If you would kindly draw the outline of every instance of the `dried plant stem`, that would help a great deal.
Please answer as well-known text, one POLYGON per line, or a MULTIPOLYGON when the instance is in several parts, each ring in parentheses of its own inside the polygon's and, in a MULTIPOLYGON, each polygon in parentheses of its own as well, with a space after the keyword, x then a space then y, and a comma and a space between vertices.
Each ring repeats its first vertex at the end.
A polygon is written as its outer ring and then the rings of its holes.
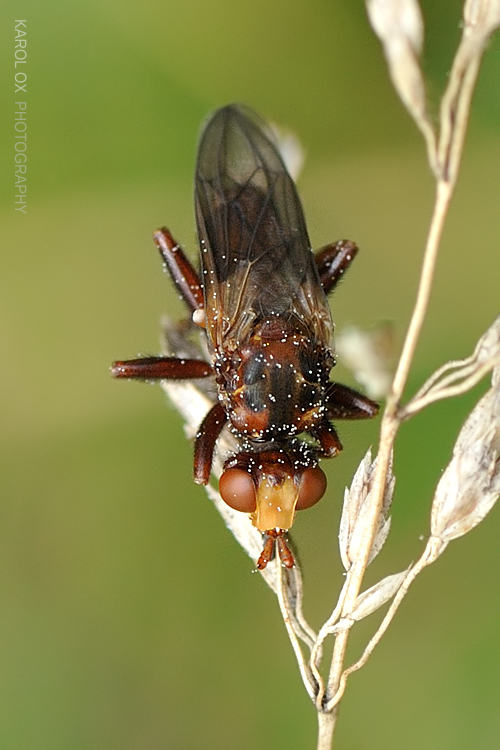
MULTIPOLYGON (((362 546, 363 554, 359 554, 347 576, 344 604, 342 608, 342 617, 347 618, 353 610, 360 590, 367 565, 383 502, 386 483, 387 474, 391 459, 392 448, 397 430, 397 418, 394 414, 384 420, 381 427, 381 439, 372 491, 372 501, 364 529, 362 546)), ((324 699, 331 707, 332 701, 332 696, 336 696, 339 689, 350 629, 342 630, 337 636, 333 652, 328 682, 327 694, 324 699)))
POLYGON ((330 750, 332 747, 334 730, 335 730, 336 721, 338 714, 337 709, 329 712, 319 711, 318 714, 318 739, 317 750, 330 750))
MULTIPOLYGON (((415 305, 384 414, 382 418, 379 449, 372 493, 372 504, 366 522, 362 548, 347 577, 345 598, 341 617, 348 619, 358 597, 369 558, 383 503, 388 471, 395 439, 402 420, 400 413, 400 403, 407 380, 410 368, 428 308, 440 242, 455 183, 440 179, 437 185, 435 204, 429 230, 415 305)), ((343 670, 350 629, 346 628, 337 635, 332 658, 327 690, 323 707, 332 710, 341 698, 349 672, 343 670)))
POLYGON ((321 660, 323 644, 327 636, 333 632, 333 627, 338 620, 341 614, 346 590, 346 584, 345 582, 343 588, 336 606, 332 614, 325 624, 321 628, 311 653, 310 666, 318 684, 319 689, 316 698, 316 706, 318 711, 322 711, 325 694, 323 679, 319 671, 318 666, 321 660))
POLYGON ((483 50, 479 51, 476 45, 471 49, 470 41, 466 37, 465 31, 463 39, 454 61, 447 88, 443 97, 441 107, 441 130, 438 148, 438 162, 441 176, 453 187, 456 182, 467 129, 469 112, 482 57, 483 50))
POLYGON ((277 594, 280 608, 287 632, 298 663, 302 679, 308 693, 313 701, 317 690, 317 685, 304 657, 297 633, 297 627, 295 622, 295 618, 290 606, 289 600, 286 594, 286 590, 284 578, 285 573, 281 565, 276 565, 277 581, 277 594))
POLYGON ((422 397, 412 399, 410 403, 405 406, 401 413, 403 418, 405 419, 421 410, 427 406, 439 400, 456 396, 467 392, 480 382, 490 371, 500 364, 500 358, 495 358, 485 363, 481 366, 476 365, 470 368, 471 374, 463 379, 459 384, 444 387, 441 385, 422 397))
POLYGON ((385 633, 387 629, 409 588, 419 573, 427 566, 436 560, 443 550, 443 542, 439 539, 435 537, 431 537, 428 542, 425 550, 418 562, 410 568, 401 586, 378 629, 367 645, 360 659, 344 671, 341 676, 337 692, 327 706, 327 708, 332 709, 338 704, 344 692, 348 677, 354 672, 358 670, 364 666, 385 633))
POLYGON ((497 322, 482 337, 472 357, 460 362, 449 363, 439 370, 404 408, 401 402, 428 309, 442 233, 458 176, 467 129, 470 107, 482 56, 491 35, 500 25, 500 0, 465 0, 463 36, 455 57, 449 81, 441 102, 439 132, 435 132, 427 111, 425 85, 419 62, 423 38, 423 22, 417 0, 366 0, 371 23, 382 43, 395 89, 424 136, 431 168, 436 178, 436 196, 425 249, 416 300, 381 424, 379 450, 369 492, 370 504, 364 522, 362 537, 356 545, 356 555, 351 559, 345 549, 341 557, 348 572, 341 595, 332 615, 321 629, 311 657, 311 670, 318 682, 319 690, 316 701, 319 718, 319 748, 331 747, 338 708, 349 675, 364 665, 387 629, 415 577, 441 554, 449 540, 467 532, 487 514, 498 494, 498 419, 495 390, 498 386, 494 375, 492 390, 482 399, 462 429, 452 461, 436 490, 431 517, 432 534, 420 559, 406 574, 380 626, 358 661, 345 670, 344 665, 347 646, 365 571, 376 543, 381 521, 395 438, 403 421, 435 400, 465 392, 499 363, 497 322), (334 632, 336 636, 326 691, 319 673, 319 666, 324 638, 334 632), (470 488, 479 474, 483 496, 479 498, 470 488), (478 453, 478 434, 483 440, 483 461, 478 453), (456 486, 457 471, 462 481, 456 486), (344 560, 352 561, 350 569, 344 560))
POLYGON ((438 251, 443 229, 453 192, 453 185, 446 181, 438 181, 435 204, 427 241, 415 306, 413 312, 394 379, 391 393, 388 400, 388 406, 384 418, 397 407, 401 399, 407 379, 411 364, 428 307, 435 270, 438 251))

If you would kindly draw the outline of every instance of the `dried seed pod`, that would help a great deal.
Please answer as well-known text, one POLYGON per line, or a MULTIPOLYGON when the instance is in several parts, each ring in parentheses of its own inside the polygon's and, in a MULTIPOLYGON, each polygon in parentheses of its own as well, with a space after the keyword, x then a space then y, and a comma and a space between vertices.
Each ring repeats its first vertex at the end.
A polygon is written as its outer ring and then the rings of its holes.
POLYGON ((463 11, 464 23, 464 29, 473 32, 482 36, 486 39, 500 26, 500 4, 499 0, 466 0, 463 11))
POLYGON ((468 532, 484 518, 497 500, 500 493, 500 367, 493 371, 492 387, 480 400, 467 419, 462 428, 454 448, 452 459, 441 478, 436 490, 431 513, 431 533, 446 543, 468 532))
POLYGON ((382 42, 392 81, 400 98, 421 129, 430 127, 426 106, 425 84, 419 61, 423 42, 424 27, 420 8, 416 0, 368 0, 367 9, 370 22, 375 32, 382 42))
MULTIPOLYGON (((370 448, 359 466, 354 477, 350 488, 346 488, 339 533, 339 542, 341 558, 345 569, 349 570, 363 545, 365 526, 371 500, 371 489, 377 460, 372 461, 370 448)), ((368 564, 374 559, 384 544, 390 529, 390 519, 388 515, 391 505, 395 482, 395 478, 392 472, 392 460, 387 475, 384 493, 384 502, 380 513, 378 527, 372 544, 368 564)))
POLYGON ((401 586, 406 576, 408 571, 402 571, 402 572, 388 576, 383 579, 359 595, 356 601, 354 609, 350 614, 351 618, 357 621, 362 619, 378 609, 393 598, 401 586))

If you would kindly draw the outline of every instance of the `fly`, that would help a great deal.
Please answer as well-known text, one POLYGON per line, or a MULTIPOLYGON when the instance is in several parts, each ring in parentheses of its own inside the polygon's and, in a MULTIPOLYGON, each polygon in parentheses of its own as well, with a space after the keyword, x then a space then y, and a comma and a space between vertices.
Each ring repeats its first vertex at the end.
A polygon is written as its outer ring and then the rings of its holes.
POLYGON ((256 114, 238 104, 216 110, 203 129, 198 152, 195 180, 195 207, 200 253, 199 274, 165 227, 154 234, 155 242, 175 284, 190 312, 193 322, 205 329, 210 361, 162 356, 115 362, 112 367, 114 377, 145 380, 215 378, 219 398, 202 421, 194 442, 194 480, 200 484, 208 484, 217 439, 226 424, 237 440, 240 449, 226 460, 219 482, 220 494, 229 507, 250 514, 253 524, 264 534, 264 547, 256 566, 263 570, 277 549, 282 563, 290 569, 295 563, 284 536, 293 523, 296 511, 313 506, 326 492, 326 476, 318 464, 320 458, 335 456, 343 449, 332 420, 373 418, 379 406, 355 390, 330 380, 330 372, 335 363, 332 318, 326 295, 332 291, 357 253, 356 244, 344 239, 312 254, 302 208, 293 180, 288 173, 268 127, 256 114))

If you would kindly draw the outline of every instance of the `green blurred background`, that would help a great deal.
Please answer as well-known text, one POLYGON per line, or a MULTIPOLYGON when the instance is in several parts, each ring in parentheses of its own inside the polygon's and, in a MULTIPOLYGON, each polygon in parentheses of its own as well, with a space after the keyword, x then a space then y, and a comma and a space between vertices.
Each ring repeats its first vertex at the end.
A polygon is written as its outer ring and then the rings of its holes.
MULTIPOLYGON (((199 124, 212 108, 240 100, 297 133, 309 155, 299 184, 314 246, 345 236, 356 240, 363 250, 332 303, 338 327, 392 320, 400 342, 413 300, 434 190, 420 139, 390 86, 381 51, 368 26, 362 4, 343 0, 168 1, 7 2, 1 6, 1 169, 2 229, 1 314, 0 695, 0 747, 19 750, 211 748, 315 748, 315 714, 306 696, 273 598, 191 478, 192 453, 177 416, 158 387, 110 381, 110 360, 157 352, 160 314, 181 315, 182 309, 162 271, 150 233, 164 223, 195 254, 192 177, 199 124), (14 211, 14 19, 27 19, 28 215, 14 211)), ((500 518, 498 509, 472 534, 452 544, 440 562, 422 575, 368 666, 350 680, 337 733, 341 748, 497 748, 500 743, 500 518)), ((411 390, 448 358, 466 357, 499 308, 500 43, 497 38, 487 53, 474 103, 462 175, 445 234, 429 316, 410 383, 411 390)), ((470 395, 435 407, 401 430, 396 463, 398 481, 391 538, 370 571, 369 583, 404 568, 419 555, 428 527, 430 497, 464 418, 486 384, 470 395)), ((329 494, 316 508, 300 516, 294 530, 304 569, 307 614, 316 628, 327 617, 343 579, 335 541, 342 492, 367 446, 377 439, 377 424, 340 425, 346 453, 328 466, 329 494)), ((426 1, 426 69, 434 102, 445 82, 459 34, 460 3, 426 1)), ((354 660, 376 625, 376 615, 355 630, 351 654, 354 660)))

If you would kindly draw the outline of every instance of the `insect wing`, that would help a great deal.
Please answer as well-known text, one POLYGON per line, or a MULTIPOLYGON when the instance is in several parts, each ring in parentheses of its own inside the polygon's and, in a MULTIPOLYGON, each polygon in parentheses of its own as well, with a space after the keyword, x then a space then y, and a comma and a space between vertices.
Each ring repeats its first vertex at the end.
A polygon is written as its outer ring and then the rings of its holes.
POLYGON ((236 346, 245 340, 256 318, 273 314, 296 320, 296 326, 330 346, 333 327, 329 306, 320 284, 297 191, 265 126, 252 112, 235 104, 216 111, 206 126, 201 139, 197 162, 195 198, 208 338, 213 349, 220 352, 228 342, 236 346))

